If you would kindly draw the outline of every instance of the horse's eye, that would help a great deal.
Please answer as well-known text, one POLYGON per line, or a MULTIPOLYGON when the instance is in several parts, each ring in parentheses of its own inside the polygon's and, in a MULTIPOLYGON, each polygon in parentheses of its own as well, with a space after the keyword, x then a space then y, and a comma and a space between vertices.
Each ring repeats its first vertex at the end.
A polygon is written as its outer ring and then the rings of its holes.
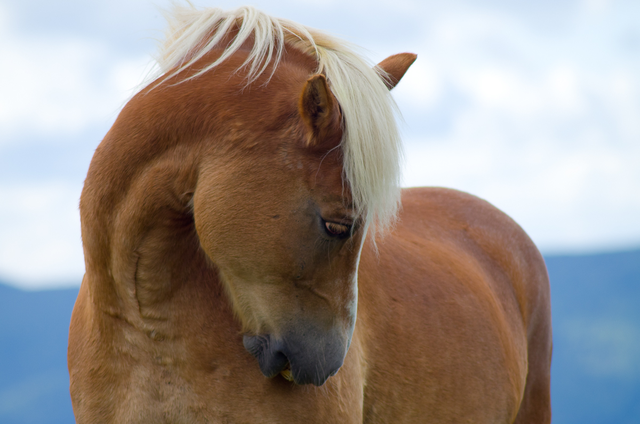
POLYGON ((328 234, 335 237, 344 237, 349 235, 351 230, 351 226, 343 224, 332 222, 325 221, 325 227, 328 234))

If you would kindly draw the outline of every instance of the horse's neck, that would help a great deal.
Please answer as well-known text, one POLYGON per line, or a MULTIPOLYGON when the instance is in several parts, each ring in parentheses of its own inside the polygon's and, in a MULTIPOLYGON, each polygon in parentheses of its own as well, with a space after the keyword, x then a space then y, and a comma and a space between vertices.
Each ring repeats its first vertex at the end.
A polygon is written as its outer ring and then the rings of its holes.
POLYGON ((197 179, 195 159, 186 149, 173 148, 142 165, 129 162, 124 157, 121 164, 107 156, 109 149, 105 148, 103 157, 97 152, 86 182, 81 205, 88 282, 93 303, 99 311, 125 320, 130 330, 146 336, 134 338, 140 342, 177 339, 184 336, 185 321, 199 322, 227 320, 232 315, 215 268, 201 248, 194 224, 190 203, 197 179), (137 172, 123 172, 134 165, 140 166, 137 172), (128 178, 122 182, 123 175, 128 178))

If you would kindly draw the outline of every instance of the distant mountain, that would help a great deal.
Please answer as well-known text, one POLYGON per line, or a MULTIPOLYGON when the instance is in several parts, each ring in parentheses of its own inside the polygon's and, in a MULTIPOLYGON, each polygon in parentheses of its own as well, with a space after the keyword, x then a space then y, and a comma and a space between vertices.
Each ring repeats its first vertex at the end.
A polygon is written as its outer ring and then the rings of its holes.
POLYGON ((625 252, 583 256, 552 256, 545 258, 551 281, 553 325, 554 329, 554 354, 552 362, 552 392, 554 424, 573 423, 579 424, 612 423, 621 424, 640 423, 640 250, 625 252))
MULTIPOLYGON (((577 256, 546 256, 546 261, 551 281, 554 334, 554 353, 552 369, 553 424, 640 423, 640 250, 626 252, 577 256)), ((69 396, 66 351, 69 323, 77 289, 28 292, 0 284, 0 424, 65 424, 74 422, 69 396)))
POLYGON ((0 284, 0 424, 66 424, 74 422, 69 393, 69 381, 66 363, 66 353, 70 316, 78 291, 74 289, 28 292, 0 284))

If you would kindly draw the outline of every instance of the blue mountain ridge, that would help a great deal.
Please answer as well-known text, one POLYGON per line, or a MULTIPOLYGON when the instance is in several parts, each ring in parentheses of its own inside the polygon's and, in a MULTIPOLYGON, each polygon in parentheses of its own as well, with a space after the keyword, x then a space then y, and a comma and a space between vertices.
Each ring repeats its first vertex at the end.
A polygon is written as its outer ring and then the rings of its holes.
POLYGON ((58 424, 74 422, 68 387, 69 380, 66 362, 66 353, 70 316, 79 289, 52 290, 28 292, 0 284, 0 424, 58 424))
POLYGON ((578 256, 553 256, 545 257, 551 283, 553 329, 554 333, 554 352, 552 362, 552 402, 554 423, 614 423, 623 424, 640 423, 640 249, 626 252, 578 256))
MULTIPOLYGON (((551 281, 554 340, 552 379, 553 424, 640 423, 640 249, 631 251, 591 255, 545 257, 551 281)), ((27 292, 0 283, 0 424, 61 424, 74 422, 68 388, 69 382, 66 364, 66 350, 70 317, 78 289, 54 290, 27 292)))

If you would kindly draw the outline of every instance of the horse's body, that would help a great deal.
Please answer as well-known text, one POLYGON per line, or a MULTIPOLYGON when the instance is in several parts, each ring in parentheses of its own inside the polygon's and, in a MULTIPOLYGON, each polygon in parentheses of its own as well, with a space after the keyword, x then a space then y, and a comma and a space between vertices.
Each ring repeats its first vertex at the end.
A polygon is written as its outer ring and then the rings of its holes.
MULTIPOLYGON (((250 53, 253 37, 214 69, 189 80, 184 79, 224 53, 216 47, 178 73, 144 90, 130 101, 94 155, 80 203, 87 270, 72 317, 69 346, 71 393, 77 422, 150 423, 390 423, 413 422, 535 423, 550 421, 549 379, 551 332, 548 283, 544 262, 532 242, 514 222, 488 204, 470 195, 444 189, 408 189, 402 193, 402 209, 394 229, 382 237, 364 239, 369 224, 384 215, 384 209, 361 203, 367 198, 353 180, 345 180, 348 137, 343 130, 353 122, 337 76, 315 74, 316 62, 305 50, 287 49, 276 69, 267 67, 250 86, 239 70, 250 53), (284 379, 288 366, 294 383, 284 379)), ((383 84, 393 88, 416 56, 398 55, 379 64, 391 77, 383 84)))

